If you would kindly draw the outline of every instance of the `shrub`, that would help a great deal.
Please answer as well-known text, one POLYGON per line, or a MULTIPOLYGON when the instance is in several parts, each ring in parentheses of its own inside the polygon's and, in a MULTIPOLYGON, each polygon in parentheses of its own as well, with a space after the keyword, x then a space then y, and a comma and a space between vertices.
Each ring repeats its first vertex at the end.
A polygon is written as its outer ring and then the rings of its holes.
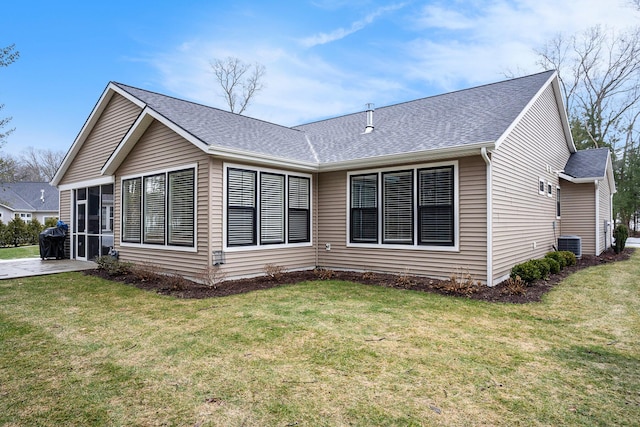
POLYGON ((549 258, 555 260, 559 265, 560 269, 564 269, 567 265, 567 261, 565 257, 559 252, 550 252, 545 255, 546 258, 549 258))
POLYGON ((283 276, 284 272, 284 268, 281 266, 274 264, 266 264, 264 267, 264 271, 267 276, 271 279, 277 281, 281 280, 283 276))
POLYGON ((549 260, 545 258, 541 259, 537 259, 531 260, 534 264, 536 264, 540 272, 541 279, 547 279, 549 276, 551 269, 550 265, 547 260, 549 260))
POLYGON ((516 276, 515 278, 510 278, 505 282, 503 290, 501 291, 503 294, 514 295, 523 295, 527 293, 525 287, 526 283, 522 280, 520 276, 516 276))
POLYGON ((614 246, 613 247, 616 254, 620 253, 624 250, 628 236, 628 230, 626 226, 622 224, 618 224, 615 228, 613 232, 613 236, 615 240, 614 246))
POLYGON ((559 253, 565 258, 565 262, 566 266, 573 266, 577 264, 577 260, 576 256, 573 252, 569 251, 560 251, 557 253, 559 253))
POLYGON ((319 279, 322 280, 329 280, 333 277, 334 277, 335 273, 334 271, 330 269, 321 268, 317 268, 313 270, 314 275, 319 279))
POLYGON ((557 274, 561 271, 561 267, 559 262, 555 259, 549 257, 545 257, 545 261, 549 264, 551 274, 557 274))
POLYGON ((116 276, 123 275, 130 273, 132 268, 132 264, 126 262, 122 262, 111 256, 108 255, 104 256, 96 257, 95 261, 98 266, 98 269, 106 271, 108 275, 112 276, 116 276))
POLYGON ((538 264, 539 263, 533 262, 536 260, 530 260, 523 263, 515 265, 512 269, 510 276, 512 278, 520 277, 527 285, 537 280, 542 278, 542 273, 538 264))
POLYGON ((34 245, 39 243, 39 235, 44 229, 42 225, 37 218, 34 218, 26 224, 26 237, 29 244, 34 245))
POLYGON ((449 279, 441 289, 450 294, 460 296, 468 296, 479 291, 481 283, 475 281, 467 269, 464 273, 460 269, 456 272, 451 274, 449 279))
POLYGON ((220 269, 220 266, 209 266, 202 271, 199 278, 203 281, 205 285, 213 289, 217 289, 220 284, 226 279, 226 272, 220 269))

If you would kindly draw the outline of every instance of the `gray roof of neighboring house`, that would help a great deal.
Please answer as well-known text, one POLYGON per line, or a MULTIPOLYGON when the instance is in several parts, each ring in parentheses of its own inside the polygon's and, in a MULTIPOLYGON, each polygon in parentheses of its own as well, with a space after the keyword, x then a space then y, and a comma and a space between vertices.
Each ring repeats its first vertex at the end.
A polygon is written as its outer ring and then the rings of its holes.
POLYGON ((582 150, 572 153, 564 169, 564 173, 574 178, 587 178, 604 177, 606 173, 607 163, 609 156, 609 148, 598 148, 596 149, 590 149, 582 150))
POLYGON ((0 203, 14 211, 35 212, 43 211, 48 212, 59 210, 59 192, 57 188, 46 182, 17 182, 15 183, 0 183, 0 203), (40 191, 44 189, 44 194, 40 191))
POLYGON ((115 85, 143 102, 149 107, 206 144, 312 163, 331 163, 375 157, 458 147, 478 143, 493 142, 499 139, 553 74, 553 70, 541 73, 375 109, 373 119, 374 131, 365 135, 366 112, 355 113, 290 128, 117 83, 115 85))

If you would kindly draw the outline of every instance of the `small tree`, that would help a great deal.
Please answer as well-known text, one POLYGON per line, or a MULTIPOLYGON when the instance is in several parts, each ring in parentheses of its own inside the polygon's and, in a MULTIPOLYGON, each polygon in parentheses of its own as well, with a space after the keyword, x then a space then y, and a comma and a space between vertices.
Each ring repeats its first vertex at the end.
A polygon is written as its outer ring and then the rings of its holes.
POLYGON ((624 250, 628 236, 628 231, 627 227, 623 224, 618 224, 614 230, 613 235, 615 239, 614 250, 616 254, 620 253, 624 250))
POLYGON ((34 218, 26 224, 27 233, 27 237, 28 243, 34 245, 39 243, 39 234, 42 232, 43 228, 42 224, 38 220, 37 218, 34 218))
POLYGON ((44 224, 44 228, 52 228, 57 226, 58 218, 51 217, 47 217, 44 224))
POLYGON ((7 223, 6 236, 7 244, 16 247, 28 241, 28 232, 27 227, 24 221, 18 217, 16 217, 7 223))
POLYGON ((7 227, 0 219, 0 247, 3 247, 8 245, 7 238, 6 240, 7 231, 7 227))

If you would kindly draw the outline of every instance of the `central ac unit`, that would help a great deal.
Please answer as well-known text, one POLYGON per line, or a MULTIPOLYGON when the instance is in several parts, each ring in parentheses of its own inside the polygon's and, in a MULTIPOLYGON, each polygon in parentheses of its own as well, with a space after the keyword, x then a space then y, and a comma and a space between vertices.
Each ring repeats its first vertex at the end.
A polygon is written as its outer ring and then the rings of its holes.
POLYGON ((558 237, 558 251, 569 251, 574 253, 577 258, 581 258, 581 237, 573 235, 567 235, 558 237))

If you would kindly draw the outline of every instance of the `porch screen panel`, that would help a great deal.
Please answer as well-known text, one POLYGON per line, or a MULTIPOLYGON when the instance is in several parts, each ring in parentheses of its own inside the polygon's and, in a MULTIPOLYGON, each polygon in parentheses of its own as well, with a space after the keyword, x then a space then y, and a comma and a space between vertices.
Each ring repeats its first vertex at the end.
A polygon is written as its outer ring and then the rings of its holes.
POLYGON ((168 244, 182 246, 194 246, 194 241, 195 207, 194 203, 195 199, 194 195, 195 191, 195 169, 188 169, 169 173, 168 178, 168 244))
POLYGON ((351 233, 350 241, 354 243, 377 243, 378 239, 378 217, 377 198, 378 174, 363 175, 351 176, 351 186, 350 235, 351 233))
POLYGON ((122 180, 122 242, 141 243, 141 224, 142 178, 122 180))
POLYGON ((419 170, 419 244, 430 245, 454 246, 454 175, 453 166, 442 167, 419 170))
POLYGON ((289 243, 310 242, 310 178, 289 176, 288 201, 288 223, 289 227, 288 234, 288 239, 289 243))
POLYGON ((256 172, 252 171, 237 169, 228 169, 227 176, 227 246, 256 245, 256 172))
POLYGON ((384 243, 399 244, 413 244, 413 171, 403 171, 383 173, 383 231, 383 237, 384 243))
POLYGON ((284 194, 285 179, 284 175, 273 174, 269 173, 261 173, 260 178, 260 240, 261 244, 276 244, 284 242, 285 215, 284 194))
POLYGON ((144 230, 143 239, 144 243, 161 244, 165 244, 165 182, 166 178, 165 174, 149 176, 144 178, 144 197, 143 201, 144 207, 144 230))

